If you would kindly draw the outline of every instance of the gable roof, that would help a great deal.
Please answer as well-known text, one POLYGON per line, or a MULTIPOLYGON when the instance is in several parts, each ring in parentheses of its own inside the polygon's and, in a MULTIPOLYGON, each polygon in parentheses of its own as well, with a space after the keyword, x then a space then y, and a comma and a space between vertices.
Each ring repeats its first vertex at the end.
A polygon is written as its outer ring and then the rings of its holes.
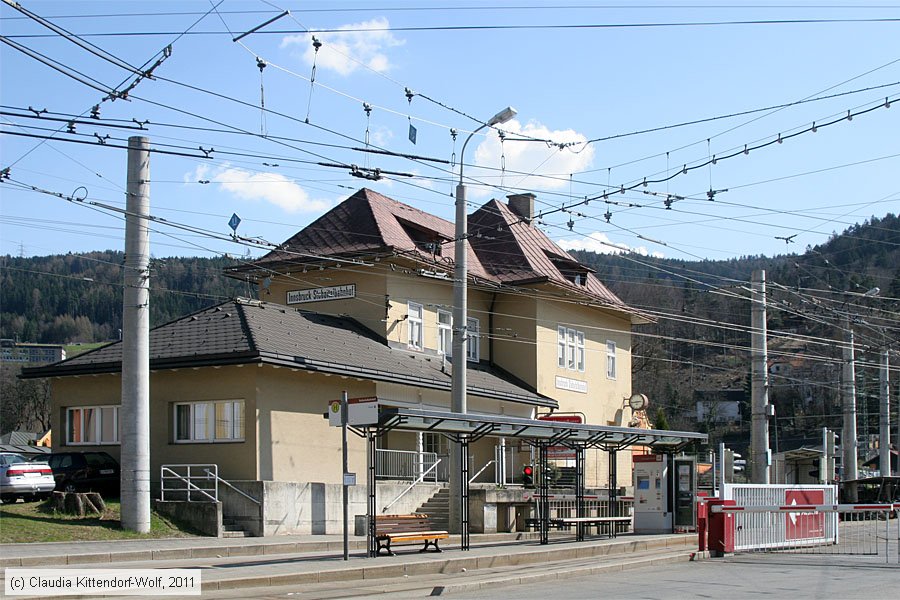
MULTIPOLYGON (((279 247, 251 263, 226 270, 227 275, 243 278, 247 275, 264 276, 324 257, 370 259, 380 256, 401 255, 450 273, 454 266, 455 224, 365 188, 363 188, 284 242, 279 247)), ((629 307, 605 286, 589 267, 583 265, 556 244, 542 231, 517 215, 503 202, 493 199, 468 216, 469 235, 466 242, 469 276, 500 285, 523 285, 547 283, 563 291, 629 314, 635 322, 648 322, 652 320, 629 307), (578 284, 573 279, 576 272, 579 278, 578 284)))
MULTIPOLYGON (((150 333, 150 368, 154 369, 253 364, 279 365, 310 371, 354 376, 360 378, 449 391, 451 386, 451 367, 444 369, 442 358, 411 351, 391 348, 353 319, 300 311, 282 305, 239 299, 205 309, 152 329, 150 333)), ((477 396, 543 406, 556 406, 556 401, 538 394, 499 369, 480 366, 468 367, 468 392, 477 396)), ((23 369, 22 378, 52 377, 121 372, 122 342, 115 342, 53 365, 23 369)))
MULTIPOLYGON (((455 235, 453 223, 392 199, 369 189, 363 188, 285 241, 277 248, 247 266, 234 267, 231 271, 237 273, 264 269, 277 271, 280 267, 295 266, 310 255, 340 258, 370 257, 380 255, 403 254, 425 262, 437 262, 449 269, 453 268, 453 242, 455 235), (439 251, 428 251, 417 238, 422 233, 431 233, 439 251)), ((470 274, 488 278, 471 247, 467 244, 470 274)))
POLYGON ((469 231, 477 235, 471 239, 476 253, 482 258, 484 266, 502 283, 520 284, 543 280, 570 291, 585 295, 623 310, 633 312, 595 276, 593 270, 583 265, 552 241, 544 232, 525 221, 505 204, 493 199, 469 216, 469 231), (577 284, 566 277, 560 269, 561 263, 584 274, 583 284, 577 284), (490 234, 478 237, 477 233, 482 231, 490 234))

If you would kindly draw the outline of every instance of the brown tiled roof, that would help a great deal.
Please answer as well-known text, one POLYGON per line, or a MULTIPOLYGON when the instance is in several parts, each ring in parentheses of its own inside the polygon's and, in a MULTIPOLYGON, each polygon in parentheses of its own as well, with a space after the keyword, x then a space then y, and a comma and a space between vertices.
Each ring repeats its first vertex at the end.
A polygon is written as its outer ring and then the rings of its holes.
MULTIPOLYGON (((402 253, 449 270, 453 269, 454 224, 443 219, 394 200, 377 192, 363 188, 283 243, 277 248, 255 261, 248 267, 240 267, 234 270, 239 272, 261 267, 276 269, 280 266, 301 263, 304 255, 343 257, 365 256, 382 253, 402 253), (435 260, 434 254, 418 246, 410 233, 410 226, 434 232, 441 247, 440 256, 435 260)), ((486 277, 477 256, 468 247, 468 260, 470 273, 475 276, 486 277)))
MULTIPOLYGON (((371 380, 450 390, 452 368, 442 369, 441 358, 410 351, 391 348, 353 319, 303 312, 278 304, 238 300, 223 303, 154 328, 150 333, 150 368, 155 369, 259 363, 288 366, 305 370, 348 375, 371 380)), ((122 342, 117 342, 52 365, 23 369, 23 378, 33 378, 121 372, 122 342)), ((467 381, 469 394, 545 406, 557 406, 555 401, 537 394, 498 369, 475 366, 468 369, 467 381)))
POLYGON ((510 210, 507 204, 492 200, 469 216, 469 233, 476 252, 480 257, 484 268, 500 281, 512 285, 544 280, 570 291, 587 296, 620 309, 629 311, 628 307, 599 280, 589 269, 585 266, 586 279, 584 285, 577 285, 566 278, 549 257, 577 265, 578 261, 557 245, 542 231, 528 223, 510 210))
MULTIPOLYGON (((371 190, 363 188, 266 255, 246 266, 233 268, 232 273, 245 273, 260 269, 275 270, 308 261, 308 255, 337 258, 364 257, 380 254, 401 254, 449 272, 453 269, 455 228, 453 223, 394 200, 371 190), (438 256, 416 243, 415 235, 432 236, 442 248, 438 256)), ((562 290, 640 317, 614 294, 587 268, 553 242, 544 232, 521 219, 503 202, 491 200, 469 216, 467 248, 469 276, 499 284, 519 285, 547 282, 562 290), (583 284, 575 284, 561 272, 554 260, 585 272, 583 284)))

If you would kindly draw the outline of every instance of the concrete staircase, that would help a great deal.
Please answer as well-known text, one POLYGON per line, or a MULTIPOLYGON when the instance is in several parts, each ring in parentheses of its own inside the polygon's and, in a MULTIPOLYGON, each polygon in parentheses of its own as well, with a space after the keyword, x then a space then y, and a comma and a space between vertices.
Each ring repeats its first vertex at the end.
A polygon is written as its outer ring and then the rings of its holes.
POLYGON ((429 499, 416 510, 417 513, 428 514, 428 520, 434 530, 448 530, 449 524, 449 504, 450 496, 448 487, 442 487, 429 499))
POLYGON ((576 469, 573 467, 558 467, 558 477, 552 485, 554 487, 569 487, 573 488, 576 487, 577 478, 576 475, 576 469))
POLYGON ((243 529, 238 525, 236 524, 235 520, 224 516, 223 521, 222 537, 227 538, 237 538, 252 537, 251 533, 243 529))

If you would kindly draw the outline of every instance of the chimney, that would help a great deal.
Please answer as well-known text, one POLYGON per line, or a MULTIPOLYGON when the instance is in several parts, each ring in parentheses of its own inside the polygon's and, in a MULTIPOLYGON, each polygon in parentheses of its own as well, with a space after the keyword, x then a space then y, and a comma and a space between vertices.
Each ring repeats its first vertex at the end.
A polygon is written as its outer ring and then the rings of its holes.
POLYGON ((508 200, 508 205, 511 211, 523 219, 526 223, 530 225, 534 218, 534 209, 535 195, 531 193, 525 193, 523 194, 515 194, 507 196, 508 200))

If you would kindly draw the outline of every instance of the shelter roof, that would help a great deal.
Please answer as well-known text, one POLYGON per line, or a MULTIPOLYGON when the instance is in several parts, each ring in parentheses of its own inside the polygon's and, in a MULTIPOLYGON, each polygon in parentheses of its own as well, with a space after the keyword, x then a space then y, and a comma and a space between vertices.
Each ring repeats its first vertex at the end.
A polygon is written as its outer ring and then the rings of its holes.
POLYGON ((538 420, 489 414, 434 411, 402 407, 381 407, 379 413, 378 428, 383 431, 392 429, 441 433, 453 436, 466 435, 470 441, 486 436, 510 437, 556 445, 564 445, 621 449, 636 445, 672 452, 676 451, 693 441, 707 442, 708 436, 702 433, 582 424, 558 421, 538 420))

